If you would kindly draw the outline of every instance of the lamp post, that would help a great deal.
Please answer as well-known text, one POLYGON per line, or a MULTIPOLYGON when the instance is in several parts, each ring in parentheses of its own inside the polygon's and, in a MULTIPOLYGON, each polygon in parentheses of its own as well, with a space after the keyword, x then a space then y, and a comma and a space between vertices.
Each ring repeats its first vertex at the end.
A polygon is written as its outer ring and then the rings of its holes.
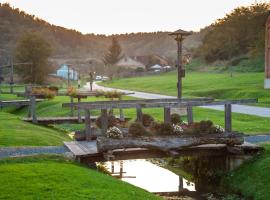
POLYGON ((177 62, 176 66, 178 70, 178 74, 177 91, 178 91, 177 95, 178 99, 181 99, 182 97, 182 78, 186 77, 185 76, 185 72, 182 61, 182 42, 186 36, 191 35, 191 32, 184 31, 180 29, 176 31, 169 34, 170 36, 174 36, 176 41, 177 41, 177 62))

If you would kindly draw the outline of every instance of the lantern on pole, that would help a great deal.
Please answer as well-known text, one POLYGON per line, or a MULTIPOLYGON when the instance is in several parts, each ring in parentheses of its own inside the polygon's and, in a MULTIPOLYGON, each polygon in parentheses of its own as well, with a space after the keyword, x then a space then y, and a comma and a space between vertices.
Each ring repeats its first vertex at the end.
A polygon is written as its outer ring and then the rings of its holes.
POLYGON ((180 29, 176 31, 169 34, 170 36, 174 36, 176 41, 177 41, 177 63, 176 65, 178 73, 177 91, 178 91, 177 95, 178 99, 181 99, 182 97, 182 78, 186 77, 185 76, 185 71, 183 66, 182 57, 182 43, 186 36, 193 34, 190 32, 184 31, 180 29))

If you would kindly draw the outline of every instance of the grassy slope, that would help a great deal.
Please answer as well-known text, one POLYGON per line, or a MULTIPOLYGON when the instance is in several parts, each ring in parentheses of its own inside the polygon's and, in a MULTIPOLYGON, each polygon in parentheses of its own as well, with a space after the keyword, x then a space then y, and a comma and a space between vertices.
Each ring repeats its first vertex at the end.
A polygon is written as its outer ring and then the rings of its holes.
POLYGON ((51 146, 62 145, 64 140, 65 141, 71 140, 65 133, 61 132, 48 128, 40 126, 35 125, 21 121, 19 118, 14 115, 4 112, 0 112, 0 146, 51 146))
MULTIPOLYGON (((270 92, 263 89, 264 73, 235 73, 232 78, 228 73, 209 73, 188 72, 183 80, 183 95, 186 97, 211 97, 219 99, 252 98, 259 98, 260 105, 270 106, 270 92)), ((116 80, 112 82, 101 83, 101 85, 118 88, 128 89, 133 90, 150 92, 163 94, 172 95, 176 96, 177 93, 176 88, 176 80, 177 76, 175 71, 160 75, 140 77, 128 78, 116 80)))
POLYGON ((270 194, 269 190, 270 186, 270 143, 263 145, 265 147, 265 151, 261 156, 256 157, 252 160, 245 163, 241 167, 229 174, 229 176, 224 180, 224 184, 228 186, 232 190, 235 192, 241 192, 245 196, 254 198, 254 200, 263 200, 270 199, 270 194))
POLYGON ((66 161, 62 158, 53 156, 47 157, 43 156, 43 157, 13 159, 0 161, 0 199, 10 200, 17 199, 62 199, 69 200, 73 199, 110 200, 135 200, 160 199, 141 189, 106 175, 97 172, 69 161, 66 161))

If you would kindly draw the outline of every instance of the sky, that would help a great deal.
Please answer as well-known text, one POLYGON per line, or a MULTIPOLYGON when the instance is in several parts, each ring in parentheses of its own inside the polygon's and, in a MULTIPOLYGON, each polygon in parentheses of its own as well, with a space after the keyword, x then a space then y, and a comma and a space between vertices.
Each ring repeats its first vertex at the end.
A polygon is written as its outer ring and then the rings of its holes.
MULTIPOLYGON (((52 24, 68 28, 77 30, 83 33, 108 34, 139 32, 172 31, 179 29, 190 31, 198 31, 202 28, 212 23, 217 19, 221 18, 238 6, 245 6, 257 2, 254 0, 75 0, 0 0, 0 3, 9 2, 13 7, 18 8, 45 20, 52 24)), ((256 0, 259 2, 268 2, 270 1, 256 0)))

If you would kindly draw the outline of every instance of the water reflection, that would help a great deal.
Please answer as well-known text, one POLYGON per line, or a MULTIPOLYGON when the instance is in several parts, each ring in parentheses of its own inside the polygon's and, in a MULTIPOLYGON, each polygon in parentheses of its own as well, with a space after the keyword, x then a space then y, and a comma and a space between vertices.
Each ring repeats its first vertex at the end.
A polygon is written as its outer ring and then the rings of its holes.
POLYGON ((125 161, 121 161, 107 162, 105 164, 108 169, 112 174, 112 175, 117 177, 126 182, 144 189, 150 192, 174 192, 178 191, 182 189, 187 189, 190 191, 195 191, 195 187, 194 183, 191 183, 187 180, 166 169, 165 169, 145 160, 129 160, 125 161))

